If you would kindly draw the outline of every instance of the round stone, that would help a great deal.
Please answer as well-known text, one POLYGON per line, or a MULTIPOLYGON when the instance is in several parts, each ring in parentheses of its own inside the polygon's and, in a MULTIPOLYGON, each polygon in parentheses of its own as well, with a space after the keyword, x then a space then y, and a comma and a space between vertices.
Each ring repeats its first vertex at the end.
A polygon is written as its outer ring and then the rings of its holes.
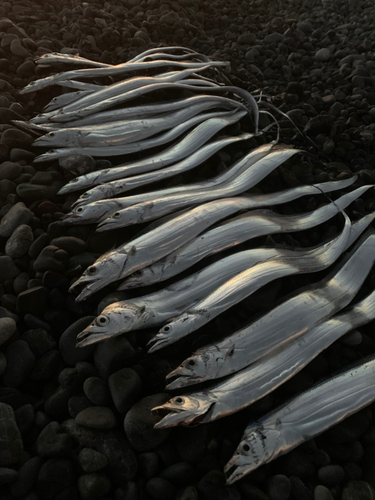
POLYGON ((111 409, 104 407, 97 406, 93 407, 90 407, 83 410, 74 418, 77 424, 91 428, 98 429, 111 429, 116 426, 116 418, 114 414, 111 409))
POLYGON ((116 408, 120 413, 125 414, 140 395, 142 390, 142 382, 138 374, 132 368, 123 368, 110 376, 108 380, 109 387, 113 402, 116 408))
POLYGON ((110 404, 111 400, 110 394, 107 383, 101 379, 97 377, 88 377, 84 382, 83 386, 83 390, 88 399, 95 405, 102 406, 106 406, 110 404))
POLYGON ((90 474, 85 474, 79 477, 78 482, 78 487, 82 500, 93 500, 104 497, 110 491, 111 487, 111 483, 108 477, 103 474, 92 473, 90 474))
POLYGON ((80 465, 85 472, 90 473, 95 472, 107 466, 108 462, 107 458, 101 453, 93 449, 89 448, 83 448, 80 452, 78 456, 78 461, 80 465))
POLYGON ((14 319, 5 317, 6 318, 0 318, 0 345, 4 344, 15 332, 16 330, 16 323, 14 319))
POLYGON ((30 246, 33 242, 34 238, 32 230, 29 225, 23 224, 17 227, 8 240, 5 247, 5 254, 14 259, 22 256, 27 253, 30 246))
POLYGON ((23 441, 17 425, 12 407, 4 403, 0 403, 0 467, 10 467, 20 462, 23 457, 23 441))

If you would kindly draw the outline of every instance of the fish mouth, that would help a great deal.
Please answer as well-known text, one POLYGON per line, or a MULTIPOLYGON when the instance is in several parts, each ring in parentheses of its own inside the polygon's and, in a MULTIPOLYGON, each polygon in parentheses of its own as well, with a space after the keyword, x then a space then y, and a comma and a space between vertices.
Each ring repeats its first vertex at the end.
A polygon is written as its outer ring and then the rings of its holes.
POLYGON ((65 224, 74 224, 74 223, 79 221, 80 217, 73 212, 68 212, 70 213, 66 214, 60 218, 60 222, 61 221, 65 224))
POLYGON ((147 344, 148 349, 148 353, 152 353, 157 351, 164 347, 165 347, 170 344, 170 339, 161 337, 158 337, 159 334, 158 334, 150 340, 147 344))
MULTIPOLYGON (((178 376, 173 380, 166 385, 166 390, 169 390, 180 389, 190 385, 197 384, 202 381, 201 380, 200 378, 194 378, 186 376, 178 376)), ((171 375, 170 373, 166 378, 168 379, 171 375)))
POLYGON ((168 405, 168 403, 163 405, 156 407, 151 410, 154 415, 162 416, 162 419, 154 425, 154 429, 163 429, 172 427, 180 425, 186 427, 192 427, 204 422, 208 411, 211 409, 212 405, 206 410, 202 414, 196 415, 189 412, 183 408, 179 408, 174 405, 168 405))
POLYGON ((115 222, 112 222, 108 221, 108 218, 102 221, 97 225, 96 232, 103 232, 112 229, 112 225, 115 225, 115 222))
POLYGON ((75 299, 77 303, 84 300, 96 291, 101 288, 96 286, 100 279, 94 279, 90 277, 81 277, 69 287, 69 292, 73 294, 79 293, 78 294, 75 299))
POLYGON ((101 333, 96 333, 84 330, 85 331, 83 331, 77 335, 77 338, 76 347, 80 348, 83 347, 94 344, 101 341, 106 339, 109 338, 107 334, 101 333))
POLYGON ((224 470, 224 472, 226 476, 226 482, 229 486, 230 485, 244 477, 248 472, 251 472, 244 466, 243 466, 236 464, 237 456, 235 456, 225 465, 224 470))

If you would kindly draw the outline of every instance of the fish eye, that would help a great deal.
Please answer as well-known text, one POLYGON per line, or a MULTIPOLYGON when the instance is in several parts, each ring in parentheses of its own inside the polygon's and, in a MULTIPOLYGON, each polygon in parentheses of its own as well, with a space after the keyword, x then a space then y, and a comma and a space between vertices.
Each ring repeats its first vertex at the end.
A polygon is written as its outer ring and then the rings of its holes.
POLYGON ((106 326, 109 322, 109 321, 108 317, 102 315, 98 317, 96 321, 99 326, 106 326))
POLYGON ((77 210, 77 213, 82 213, 83 211, 83 207, 78 207, 80 208, 77 208, 76 212, 77 210))
POLYGON ((188 361, 188 365, 190 366, 194 366, 196 364, 195 361, 196 360, 190 359, 188 361))
POLYGON ((88 269, 88 273, 92 275, 96 274, 97 270, 96 266, 90 266, 88 269))
POLYGON ((120 212, 116 212, 113 214, 113 218, 120 218, 121 215, 120 212))
POLYGON ((185 401, 184 398, 179 396, 179 397, 174 398, 174 402, 177 404, 184 404, 185 401))
POLYGON ((169 325, 167 325, 163 327, 162 330, 164 333, 168 333, 171 329, 171 326, 169 325))
POLYGON ((139 270, 135 271, 134 275, 137 276, 137 277, 142 276, 143 272, 143 270, 139 270))
POLYGON ((84 193, 81 195, 81 198, 86 198, 90 195, 87 193, 88 192, 84 193))
POLYGON ((50 132, 49 135, 50 137, 54 137, 55 135, 55 133, 54 132, 50 132))
POLYGON ((245 443, 241 444, 241 452, 245 454, 246 455, 248 455, 251 449, 248 443, 247 442, 243 442, 245 443))

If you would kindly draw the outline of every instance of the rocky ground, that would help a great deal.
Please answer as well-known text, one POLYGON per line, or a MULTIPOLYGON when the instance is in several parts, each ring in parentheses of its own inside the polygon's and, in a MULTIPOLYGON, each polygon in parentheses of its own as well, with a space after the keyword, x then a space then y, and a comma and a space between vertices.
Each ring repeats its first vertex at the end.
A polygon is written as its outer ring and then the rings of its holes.
MULTIPOLYGON (((322 435, 272 463, 262 467, 233 486, 226 487, 223 466, 235 450, 247 421, 270 410, 273 406, 355 360, 374 352, 373 323, 329 348, 281 390, 232 417, 191 429, 154 432, 150 409, 170 398, 163 392, 165 375, 207 338, 242 323, 253 312, 305 282, 297 278, 269 288, 233 310, 193 339, 153 356, 145 356, 146 335, 131 334, 77 350, 74 338, 109 301, 126 294, 108 295, 109 289, 78 305, 67 292, 70 283, 104 251, 125 236, 118 232, 104 239, 89 226, 64 227, 59 218, 68 211, 72 200, 55 195, 66 180, 57 163, 33 164, 32 136, 12 126, 12 119, 31 119, 60 89, 55 87, 37 94, 19 95, 18 90, 47 71, 33 64, 34 57, 51 51, 68 52, 109 63, 124 62, 143 50, 162 44, 187 46, 218 59, 231 61, 232 84, 275 97, 273 102, 305 132, 301 137, 288 120, 280 116, 281 142, 294 143, 314 154, 283 168, 260 186, 262 190, 342 178, 358 172, 358 184, 375 182, 374 162, 375 98, 375 8, 371 0, 302 0, 208 1, 188 0, 164 3, 153 0, 132 0, 82 3, 71 1, 16 0, 0 4, 0 382, 0 500, 22 499, 211 500, 331 500, 369 500, 375 497, 375 429, 372 405, 322 435)), ((278 240, 290 245, 315 244, 337 231, 339 218, 306 236, 278 240)), ((354 219, 375 209, 375 196, 372 191, 352 205, 350 214, 354 219)), ((285 213, 316 206, 315 198, 285 208, 285 213)), ((219 154, 216 160, 230 165, 237 150, 219 154)), ((375 274, 366 281, 367 291, 374 287, 375 274)))

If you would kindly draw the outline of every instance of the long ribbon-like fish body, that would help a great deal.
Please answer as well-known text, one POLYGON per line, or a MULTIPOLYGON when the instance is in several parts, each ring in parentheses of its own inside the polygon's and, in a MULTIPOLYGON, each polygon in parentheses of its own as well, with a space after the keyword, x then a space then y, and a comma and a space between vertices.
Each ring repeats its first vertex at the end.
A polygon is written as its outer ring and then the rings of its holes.
POLYGON ((269 353, 274 349, 302 335, 320 322, 325 320, 349 304, 362 285, 370 270, 375 260, 375 235, 370 235, 365 241, 361 241, 350 253, 344 264, 341 264, 333 277, 322 281, 312 288, 308 288, 287 300, 259 319, 242 329, 222 340, 199 350, 168 375, 167 378, 178 377, 166 387, 174 389, 225 376, 238 371, 256 361, 269 353))
MULTIPOLYGON (((127 62, 130 63, 140 61, 146 59, 150 56, 159 53, 167 53, 175 51, 181 51, 185 54, 196 55, 194 54, 201 55, 192 49, 186 47, 180 46, 164 46, 160 47, 149 49, 139 54, 127 62)), ((208 56, 203 56, 206 57, 208 56)))
MULTIPOLYGON (((241 109, 248 112, 247 108, 241 103, 231 99, 221 96, 209 95, 199 95, 183 99, 179 99, 174 101, 163 102, 140 106, 135 106, 99 112, 90 116, 62 124, 64 128, 91 126, 111 122, 135 119, 142 119, 165 115, 183 108, 195 105, 202 102, 209 103, 214 107, 228 109, 241 109)), ((61 124, 49 122, 42 124, 47 130, 48 127, 52 129, 61 128, 61 124)), ((65 94, 57 97, 61 97, 72 95, 70 94, 65 94)), ((52 105, 55 98, 51 101, 52 105)))
MULTIPOLYGON (((203 126, 198 130, 198 126, 190 132, 178 143, 168 148, 164 153, 173 154, 173 156, 165 159, 170 164, 174 161, 178 161, 197 149, 220 130, 229 124, 237 122, 245 115, 245 111, 218 111, 216 112, 208 112, 194 117, 159 135, 144 140, 139 142, 135 142, 121 146, 107 146, 53 149, 37 157, 34 162, 46 161, 68 155, 75 154, 82 154, 94 156, 116 156, 128 154, 148 149, 168 143, 190 130, 193 126, 201 124, 203 126), (211 119, 218 120, 210 124, 204 124, 211 119)), ((75 179, 62 188, 70 189, 72 185, 73 181, 81 182, 75 179)), ((140 167, 137 172, 143 171, 140 167)), ((151 167, 147 166, 145 172, 151 167)), ((86 187, 91 187, 89 183, 86 187)), ((108 169, 112 171, 115 169, 108 169)))
MULTIPOLYGON (((162 180, 167 179, 181 173, 189 171, 205 161, 218 151, 223 148, 234 143, 250 139, 254 135, 245 133, 238 136, 230 137, 224 137, 203 146, 189 156, 171 166, 156 170, 146 173, 108 182, 97 186, 85 192, 72 204, 72 208, 76 207, 83 208, 96 208, 100 207, 100 200, 104 203, 111 200, 107 199, 124 192, 162 180)), ((131 205, 123 197, 116 200, 118 203, 117 208, 107 215, 108 217, 117 211, 131 205), (125 200, 125 204, 121 205, 125 200)), ((85 223, 86 218, 82 210, 75 209, 73 212, 73 217, 79 217, 83 215, 81 223, 85 223)), ((99 217, 92 219, 94 212, 86 211, 86 216, 90 217, 90 222, 99 222, 99 217)), ((145 201, 140 196, 135 203, 145 201)), ((100 218, 107 212, 103 212, 100 218)))
POLYGON ((111 251, 104 254, 91 266, 83 274, 71 287, 71 291, 83 289, 76 300, 83 300, 94 292, 115 281, 120 280, 138 270, 164 257, 189 241, 218 221, 243 209, 257 208, 262 206, 282 204, 306 195, 332 191, 346 187, 355 181, 356 177, 340 181, 327 182, 316 185, 298 187, 275 193, 264 195, 258 195, 218 200, 201 205, 182 214, 144 235, 111 251))
POLYGON ((320 434, 334 425, 373 402, 375 398, 375 355, 364 362, 309 389, 260 419, 248 425, 242 437, 237 450, 224 469, 227 475, 227 483, 232 484, 261 465, 269 462, 282 455, 287 453, 302 443, 320 434))
POLYGON ((211 113, 202 114, 200 117, 195 117, 163 134, 156 139, 152 138, 142 142, 150 147, 157 142, 166 142, 177 137, 188 130, 192 126, 196 124, 199 125, 186 135, 180 142, 169 147, 162 152, 142 160, 117 166, 112 168, 100 170, 84 175, 77 177, 68 183, 60 190, 58 194, 65 194, 111 181, 124 178, 165 167, 177 161, 181 160, 194 153, 218 132, 227 126, 237 121, 243 117, 243 111, 233 112, 222 112, 211 119, 211 113))
MULTIPOLYGON (((314 227, 330 219, 373 186, 364 186, 352 191, 333 202, 308 213, 293 215, 280 215, 270 210, 253 211, 234 218, 204 233, 163 259, 147 267, 128 277, 117 289, 121 290, 151 285, 168 279, 184 271, 207 256, 215 254, 256 237, 275 233, 300 231, 314 227)), ((371 213, 369 219, 374 218, 371 213)))
POLYGON ((182 70, 191 69, 197 71, 209 67, 227 67, 229 63, 220 61, 198 62, 190 62, 167 60, 156 60, 158 61, 143 62, 127 63, 99 68, 87 69, 77 69, 60 73, 31 82, 19 92, 22 94, 37 91, 52 85, 58 84, 60 81, 83 78, 95 78, 107 76, 122 75, 135 71, 144 70, 148 71, 149 69, 171 67, 182 70))
MULTIPOLYGON (((68 122, 72 117, 74 120, 74 113, 79 113, 84 111, 84 114, 77 116, 86 116, 92 113, 86 111, 94 109, 99 102, 106 104, 101 109, 111 107, 127 100, 127 96, 133 92, 143 88, 162 83, 172 83, 177 82, 191 75, 197 69, 186 69, 184 70, 162 74, 155 77, 149 77, 145 76, 139 77, 134 77, 124 81, 117 82, 93 92, 70 104, 59 109, 58 113, 53 112, 49 113, 43 113, 30 120, 34 123, 39 123, 53 118, 55 115, 68 117, 68 122)), ((201 70, 210 66, 202 66, 201 70)))
MULTIPOLYGON (((79 346, 88 345, 129 331, 153 327, 160 325, 191 307, 201 299, 209 294, 234 276, 262 262, 273 262, 278 259, 292 259, 301 257, 301 252, 271 248, 259 248, 237 253, 220 260, 166 288, 148 295, 112 304, 103 310, 99 317, 78 336, 79 346)), ((325 255, 332 260, 340 251, 340 245, 345 243, 347 236, 347 231, 331 242, 320 247, 313 252, 305 251, 305 255, 325 255)), ((367 228, 372 219, 367 219, 364 224, 361 219, 352 226, 347 246, 367 228)))
POLYGON ((63 87, 70 88, 83 91, 88 91, 95 92, 101 90, 107 89, 109 87, 107 86, 106 86, 77 81, 71 80, 66 80, 58 82, 58 85, 63 87))
MULTIPOLYGON (((130 331, 159 325, 191 307, 201 299, 239 273, 261 263, 269 263, 270 273, 274 272, 273 267, 274 262, 298 260, 297 262, 320 260, 329 264, 339 257, 349 243, 351 230, 350 221, 346 216, 346 225, 343 233, 332 241, 317 248, 312 251, 297 251, 260 248, 237 253, 220 260, 188 277, 181 280, 164 289, 145 296, 113 304, 107 307, 97 319, 79 335, 77 339, 86 341, 83 346, 109 337, 130 331)), ((353 227, 355 235, 358 232, 353 227)))
POLYGON ((31 120, 34 123, 44 123, 47 119, 53 122, 62 123, 67 122, 81 118, 120 104, 129 100, 141 97, 145 94, 159 90, 179 90, 190 91, 196 93, 215 94, 226 93, 230 92, 242 98, 246 103, 247 113, 251 110, 254 116, 255 133, 258 134, 259 116, 258 106, 255 100, 250 93, 237 87, 230 86, 226 86, 211 88, 204 87, 197 85, 187 85, 182 82, 178 83, 165 81, 165 82, 150 84, 119 95, 111 99, 104 100, 85 108, 70 113, 44 114, 39 115, 31 120))
POLYGON ((99 145, 117 145, 128 144, 129 142, 140 141, 165 130, 173 128, 208 109, 216 105, 210 102, 201 102, 194 105, 163 116, 154 118, 109 122, 105 124, 65 129, 52 131, 34 141, 34 146, 62 147, 81 147, 99 145))
MULTIPOLYGON (((156 198, 160 195, 166 195, 181 192, 188 192, 200 189, 201 182, 185 186, 178 186, 154 192, 150 192, 119 198, 98 200, 88 204, 83 204, 80 198, 72 205, 75 207, 72 212, 63 217, 64 223, 71 224, 79 224, 96 223, 131 205, 156 198)), ((111 186, 104 184, 96 187, 94 193, 100 193, 103 198, 109 197, 112 192, 112 187, 115 182, 117 186, 123 185, 125 189, 132 189, 132 187, 138 187, 152 180, 161 179, 167 177, 180 168, 188 169, 193 167, 192 162, 203 159, 201 158, 211 150, 202 148, 190 157, 184 160, 175 166, 146 174, 127 178, 126 180, 112 181, 111 186), (167 170, 167 174, 165 176, 165 170, 167 170)), ((217 142, 216 148, 219 149, 221 143, 222 146, 236 141, 226 141, 222 140, 217 142)), ((237 140, 249 138, 245 133, 243 136, 236 137, 231 139, 237 140)), ((93 190, 90 190, 88 195, 92 195, 93 190)), ((224 172, 229 174, 229 170, 224 172)))
POLYGON ((342 336, 357 328, 375 319, 375 291, 351 308, 321 323, 301 337, 270 353, 248 367, 236 373, 227 379, 218 382, 204 390, 174 397, 166 403, 153 409, 154 413, 164 415, 163 419, 156 424, 155 428, 166 428, 178 425, 188 426, 200 423, 207 423, 234 413, 248 406, 276 389, 300 371, 320 353, 342 336))
MULTIPOLYGON (((93 92, 90 90, 77 90, 79 91, 62 94, 53 98, 45 107, 43 111, 48 112, 54 111, 62 107, 72 103, 85 96, 93 92)), ((42 129, 44 125, 47 127, 51 126, 48 124, 40 124, 39 125, 39 129, 42 129)), ((30 123, 30 125, 37 126, 38 124, 30 123)), ((19 124, 18 120, 16 123, 19 124)))
POLYGON ((297 274, 316 272, 323 270, 332 265, 345 250, 359 235, 356 230, 350 231, 351 226, 349 217, 345 214, 345 227, 342 235, 331 242, 317 247, 312 250, 300 249, 291 253, 280 250, 276 258, 263 261, 238 273, 218 287, 210 294, 184 312, 183 312, 162 328, 156 336, 149 341, 150 347, 149 352, 153 352, 179 340, 253 293, 263 286, 276 279, 297 274))
MULTIPOLYGON (((133 224, 149 221, 175 211, 181 208, 206 202, 215 199, 238 195, 250 189, 263 179, 285 161, 295 154, 302 151, 286 147, 280 148, 275 147, 267 156, 252 164, 250 168, 242 170, 239 175, 231 177, 224 182, 207 181, 204 186, 198 191, 177 193, 169 196, 164 196, 140 203, 124 209, 116 213, 111 217, 101 222, 98 227, 98 231, 102 231, 124 227, 133 224)), ((245 167, 247 157, 252 158, 252 151, 240 161, 245 167)))
POLYGON ((44 54, 35 58, 35 63, 39 65, 58 65, 62 64, 83 65, 87 67, 98 67, 96 68, 104 67, 108 67, 112 66, 112 65, 95 61, 81 57, 82 56, 61 53, 55 52, 44 54))

